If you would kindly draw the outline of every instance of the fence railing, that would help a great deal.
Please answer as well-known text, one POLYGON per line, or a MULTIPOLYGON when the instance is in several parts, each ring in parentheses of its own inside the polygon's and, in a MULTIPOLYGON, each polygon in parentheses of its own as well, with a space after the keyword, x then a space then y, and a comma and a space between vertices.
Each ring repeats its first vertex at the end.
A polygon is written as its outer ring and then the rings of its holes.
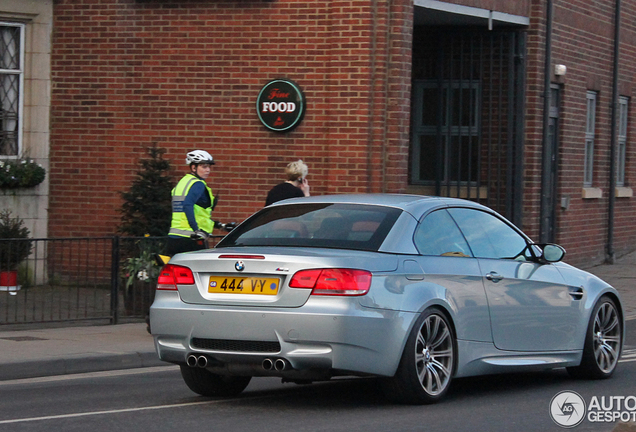
MULTIPOLYGON (((126 319, 137 319, 145 317, 154 298, 156 280, 160 267, 154 262, 154 254, 164 252, 167 237, 114 237, 13 239, 0 239, 0 264, 0 325, 102 320, 114 324, 126 319), (17 261, 15 251, 23 251, 26 247, 28 258, 17 261)), ((223 236, 214 236, 212 243, 223 236)))

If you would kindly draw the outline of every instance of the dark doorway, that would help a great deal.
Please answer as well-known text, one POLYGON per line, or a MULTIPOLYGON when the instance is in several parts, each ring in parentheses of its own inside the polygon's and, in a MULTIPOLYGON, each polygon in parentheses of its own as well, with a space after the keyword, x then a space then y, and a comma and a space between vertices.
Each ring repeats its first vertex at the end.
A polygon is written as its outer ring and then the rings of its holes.
POLYGON ((462 197, 480 202, 498 211, 520 226, 522 209, 522 190, 525 63, 525 33, 516 31, 461 31, 456 27, 441 27, 417 26, 414 32, 413 55, 413 81, 410 184, 420 186, 436 195, 462 197))

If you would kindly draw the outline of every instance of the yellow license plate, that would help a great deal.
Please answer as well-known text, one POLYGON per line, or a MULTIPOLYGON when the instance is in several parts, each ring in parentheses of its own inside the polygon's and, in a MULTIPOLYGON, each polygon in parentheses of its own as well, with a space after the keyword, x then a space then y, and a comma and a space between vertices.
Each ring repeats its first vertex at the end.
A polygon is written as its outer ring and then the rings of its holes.
POLYGON ((275 295, 278 293, 280 278, 242 277, 223 277, 211 276, 209 281, 208 290, 209 293, 223 293, 246 294, 271 295, 275 295))

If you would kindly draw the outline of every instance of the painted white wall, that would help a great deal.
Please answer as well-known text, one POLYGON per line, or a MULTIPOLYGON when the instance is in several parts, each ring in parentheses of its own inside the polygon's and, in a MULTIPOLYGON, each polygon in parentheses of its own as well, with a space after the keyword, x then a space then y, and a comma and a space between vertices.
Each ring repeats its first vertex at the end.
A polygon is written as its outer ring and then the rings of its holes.
MULTIPOLYGON (((53 0, 1 0, 0 5, 0 21, 25 23, 24 85, 22 147, 21 157, 27 157, 42 165, 46 170, 47 175, 43 183, 33 188, 21 189, 0 190, 0 209, 10 209, 13 215, 23 219, 26 227, 30 230, 32 238, 44 238, 48 237, 49 169, 50 138, 51 74, 51 46, 53 15, 53 0)), ((38 275, 36 283, 43 283, 46 277, 45 262, 45 248, 43 242, 29 259, 27 266, 32 274, 38 275)))
POLYGON ((53 0, 1 0, 0 5, 0 21, 25 23, 25 44, 23 126, 22 156, 27 156, 46 168, 47 176, 44 182, 34 188, 22 189, 0 190, 0 209, 10 209, 14 215, 23 219, 33 238, 44 238, 48 236, 49 168, 50 134, 51 76, 51 42, 53 11, 53 0))

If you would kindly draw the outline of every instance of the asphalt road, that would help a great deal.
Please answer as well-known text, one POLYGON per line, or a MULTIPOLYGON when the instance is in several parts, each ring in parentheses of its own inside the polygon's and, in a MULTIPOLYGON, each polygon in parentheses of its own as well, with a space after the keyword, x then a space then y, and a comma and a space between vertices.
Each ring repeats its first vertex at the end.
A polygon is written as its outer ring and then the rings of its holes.
MULTIPOLYGON (((443 403, 429 406, 405 406, 391 404, 382 397, 374 379, 345 379, 309 385, 283 384, 276 378, 256 378, 240 397, 229 399, 202 398, 191 392, 182 381, 177 367, 170 365, 158 367, 0 382, 0 431, 80 431, 84 432, 141 431, 163 432, 218 431, 282 432, 323 431, 391 431, 560 431, 567 430, 555 424, 549 413, 551 401, 561 391, 574 391, 584 399, 589 408, 594 397, 607 405, 613 396, 631 396, 630 402, 621 411, 636 414, 636 320, 628 321, 626 350, 613 379, 600 381, 579 381, 570 379, 563 370, 540 373, 491 376, 455 380, 447 399, 443 403)), ((587 415, 575 431, 612 431, 618 422, 591 422, 587 415)))

